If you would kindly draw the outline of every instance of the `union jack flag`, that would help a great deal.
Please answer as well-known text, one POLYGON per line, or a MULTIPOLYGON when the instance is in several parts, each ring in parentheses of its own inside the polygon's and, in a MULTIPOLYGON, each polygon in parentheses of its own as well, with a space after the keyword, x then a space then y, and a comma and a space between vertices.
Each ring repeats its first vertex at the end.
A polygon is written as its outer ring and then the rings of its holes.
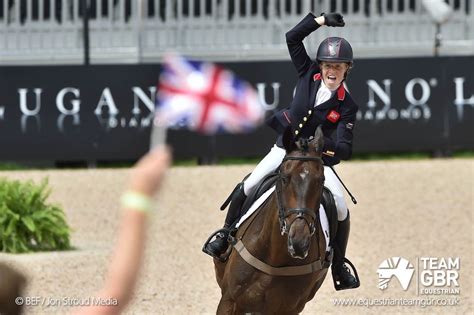
POLYGON ((167 55, 165 59, 157 90, 155 117, 155 124, 162 127, 173 127, 178 128, 182 127, 208 134, 212 134, 224 132, 237 133, 250 131, 260 124, 264 117, 264 109, 259 100, 256 90, 248 83, 239 79, 231 72, 211 63, 192 61, 177 55, 167 55))

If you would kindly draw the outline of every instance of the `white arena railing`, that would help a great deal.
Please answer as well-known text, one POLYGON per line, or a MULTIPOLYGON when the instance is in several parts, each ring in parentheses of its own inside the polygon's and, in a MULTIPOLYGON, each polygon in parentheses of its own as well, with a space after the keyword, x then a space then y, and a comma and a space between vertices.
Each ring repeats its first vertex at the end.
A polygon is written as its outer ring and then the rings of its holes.
MULTIPOLYGON (((288 59, 284 34, 310 10, 316 13, 338 11, 344 14, 347 26, 343 28, 322 28, 308 38, 309 53, 314 54, 318 43, 327 36, 341 36, 347 38, 354 47, 356 58, 381 57, 430 56, 434 54, 435 25, 419 0, 185 0, 0 0, 0 65, 27 64, 81 64, 83 60, 83 34, 82 3, 89 2, 90 14, 90 51, 91 63, 136 63, 159 62, 166 51, 177 50, 188 56, 219 61, 276 60, 288 59)), ((439 51, 440 55, 474 55, 474 0, 446 0, 453 10, 450 20, 442 26, 442 44, 439 51)))

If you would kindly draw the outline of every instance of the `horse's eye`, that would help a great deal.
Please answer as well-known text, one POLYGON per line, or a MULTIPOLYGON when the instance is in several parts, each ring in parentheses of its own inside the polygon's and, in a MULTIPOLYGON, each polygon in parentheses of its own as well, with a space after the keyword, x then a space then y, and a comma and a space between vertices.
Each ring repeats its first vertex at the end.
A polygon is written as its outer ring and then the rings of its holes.
POLYGON ((287 175, 283 175, 282 178, 282 182, 284 185, 288 184, 289 180, 289 176, 287 175))

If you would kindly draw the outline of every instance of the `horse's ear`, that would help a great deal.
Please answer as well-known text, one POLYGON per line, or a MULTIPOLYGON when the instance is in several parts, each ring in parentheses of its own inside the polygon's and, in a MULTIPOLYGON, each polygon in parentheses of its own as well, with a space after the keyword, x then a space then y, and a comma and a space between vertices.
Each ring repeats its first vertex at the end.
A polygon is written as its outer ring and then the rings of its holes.
POLYGON ((313 142, 315 146, 315 149, 317 153, 321 154, 324 146, 324 134, 323 134, 321 126, 318 126, 315 132, 314 139, 313 137, 313 142))
POLYGON ((283 134, 282 139, 283 145, 287 153, 289 153, 295 150, 296 148, 295 140, 291 131, 291 127, 287 127, 289 128, 286 128, 283 134))

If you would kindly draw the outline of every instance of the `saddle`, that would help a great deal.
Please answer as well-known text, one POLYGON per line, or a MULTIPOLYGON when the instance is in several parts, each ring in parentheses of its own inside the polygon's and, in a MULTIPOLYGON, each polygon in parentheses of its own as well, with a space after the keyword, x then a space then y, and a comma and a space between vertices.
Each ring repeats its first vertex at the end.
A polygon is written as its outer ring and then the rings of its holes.
POLYGON ((244 202, 242 206, 241 212, 240 215, 243 216, 250 208, 254 202, 258 199, 269 189, 274 185, 278 178, 278 173, 271 173, 266 176, 263 179, 249 195, 244 202))
MULTIPOLYGON (((258 183, 256 187, 247 197, 242 206, 239 217, 233 224, 232 227, 233 228, 244 214, 248 211, 255 201, 261 197, 265 192, 273 186, 278 178, 278 173, 274 172, 267 175, 258 183)), ((235 191, 238 187, 240 182, 231 193, 224 203, 222 205, 219 209, 223 210, 227 207, 230 202, 235 191)), ((251 174, 247 174, 242 181, 244 181, 251 174)))

